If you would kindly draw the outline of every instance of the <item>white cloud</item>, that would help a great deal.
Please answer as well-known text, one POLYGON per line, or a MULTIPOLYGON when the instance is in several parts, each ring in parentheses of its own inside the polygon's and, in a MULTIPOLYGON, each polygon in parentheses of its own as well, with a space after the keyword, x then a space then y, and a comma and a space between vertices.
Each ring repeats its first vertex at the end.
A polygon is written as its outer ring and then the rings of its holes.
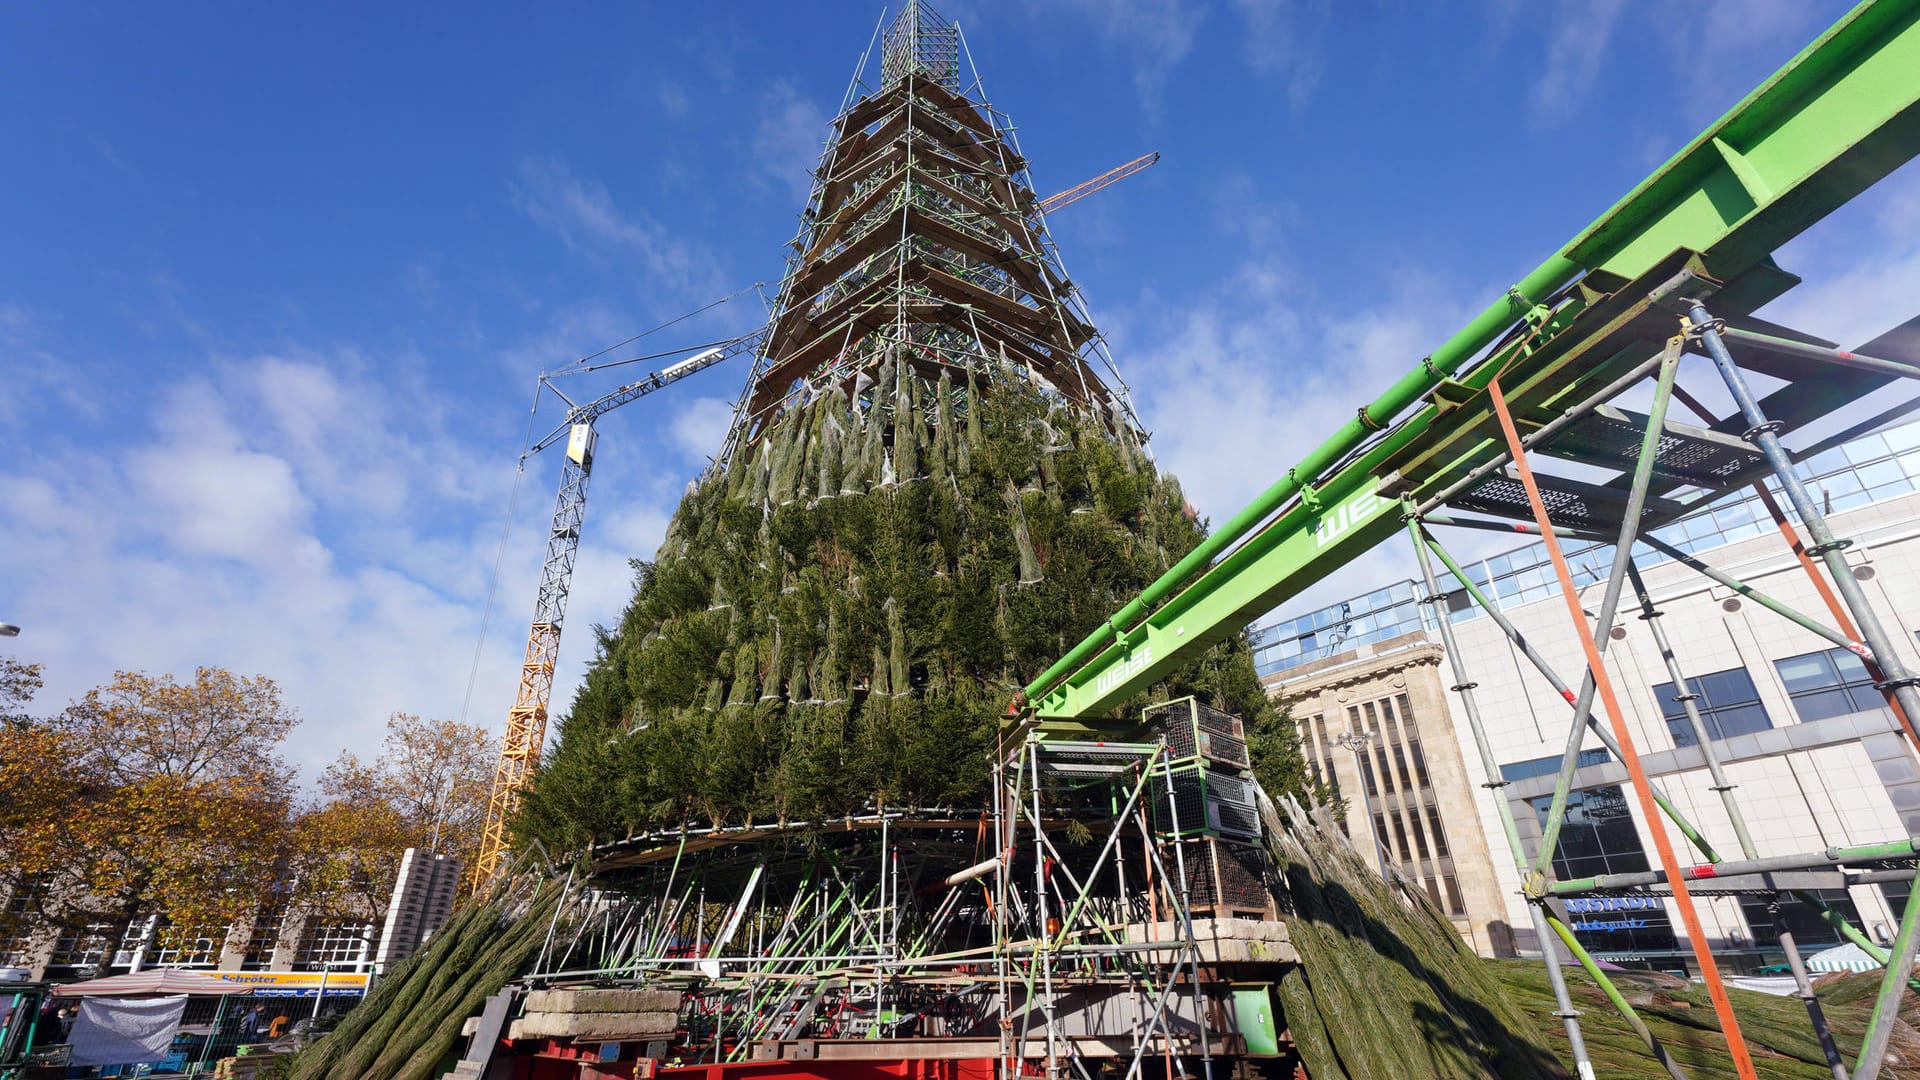
POLYGON ((662 283, 696 295, 713 291, 717 276, 711 258, 678 238, 644 213, 623 211, 603 183, 575 176, 567 163, 554 159, 530 159, 523 161, 512 189, 515 203, 530 220, 560 237, 574 252, 599 257, 632 257, 662 283))
POLYGON ((1626 0, 1593 0, 1589 3, 1553 6, 1554 17, 1541 58, 1542 71, 1534 83, 1530 104, 1535 120, 1551 126, 1569 120, 1587 100, 1603 68, 1613 34, 1625 12, 1626 0))
POLYGON ((661 112, 671 117, 682 117, 689 111, 690 101, 685 88, 677 81, 666 80, 661 82, 655 90, 655 101, 661 112))
POLYGON ((1225 299, 1196 304, 1169 322, 1145 325, 1124 317, 1117 324, 1117 354, 1154 433, 1153 446, 1160 464, 1178 474, 1189 497, 1202 512, 1223 521, 1417 361, 1451 326, 1465 306, 1404 275, 1401 293, 1371 310, 1337 316, 1332 307, 1319 303, 1290 267, 1270 262, 1250 262, 1219 292, 1225 299))
POLYGON ((292 468, 283 458, 236 449, 211 449, 172 445, 143 450, 129 462, 129 474, 155 511, 159 524, 176 547, 189 554, 204 554, 255 562, 289 557, 297 548, 304 561, 321 554, 306 533, 311 506, 294 481, 292 468))
MULTIPOLYGON (((1522 40, 1521 56, 1538 64, 1529 106, 1535 122, 1548 127, 1569 122, 1592 102, 1624 25, 1659 25, 1663 56, 1643 59, 1657 68, 1612 73, 1611 78, 1660 79, 1679 88, 1672 95, 1674 128, 1687 136, 1715 118, 1846 9, 1832 0, 1718 0, 1686 5, 1663 5, 1625 0, 1597 0, 1587 4, 1550 5, 1537 10, 1550 13, 1543 49, 1522 40)), ((1511 44, 1511 34, 1537 9, 1497 0, 1489 5, 1489 29, 1495 45, 1511 44)))
POLYGON ((1193 51, 1197 29, 1205 14, 1204 8, 1187 0, 1063 0, 1064 5, 1077 10, 1107 45, 1123 54, 1132 65, 1134 86, 1143 112, 1150 123, 1157 123, 1163 113, 1167 83, 1176 67, 1193 51))
POLYGON ((1766 318, 1838 341, 1842 347, 1857 346, 1920 313, 1920 251, 1912 240, 1920 228, 1920 159, 1901 168, 1776 253, 1778 263, 1806 281, 1760 311, 1766 318))
MULTIPOLYGON (((1499 290, 1493 287, 1443 286, 1416 273, 1386 273, 1396 288, 1370 308, 1353 312, 1328 303, 1314 292, 1312 279, 1281 260, 1248 261, 1206 301, 1161 320, 1149 313, 1176 306, 1150 295, 1118 309, 1106 320, 1119 365, 1131 381, 1159 466, 1177 476, 1189 500, 1217 526, 1238 511, 1368 403, 1499 290)), ((1418 574, 1404 540, 1391 539, 1283 603, 1286 611, 1300 611, 1365 592, 1418 574)), ((1480 533, 1446 539, 1466 557, 1475 557, 1490 545, 1480 533)), ((1516 545, 1503 537, 1492 539, 1493 551, 1516 545)))
POLYGON ((1325 69, 1324 26, 1328 12, 1325 4, 1311 0, 1234 0, 1244 24, 1242 50, 1249 69, 1256 75, 1284 80, 1290 107, 1301 109, 1317 87, 1325 69))
POLYGON ((675 443, 690 459, 701 460, 717 453, 732 422, 734 403, 726 399, 714 397, 703 397, 676 404, 670 430, 675 443))
POLYGON ((772 84, 762 98, 760 106, 761 115, 753 137, 752 151, 755 162, 765 178, 784 187, 792 193, 797 209, 811 193, 812 177, 831 132, 829 119, 812 98, 803 95, 787 80, 779 80, 772 84))
MULTIPOLYGON (((47 666, 48 683, 37 707, 52 712, 121 668, 186 675, 209 663, 276 679, 305 720, 289 741, 289 756, 309 774, 345 747, 378 741, 384 717, 394 709, 449 716, 466 684, 508 471, 459 438, 431 405, 390 403, 407 381, 388 367, 376 381, 353 353, 217 361, 156 397, 146 414, 127 416, 123 435, 110 446, 55 444, 0 464, 1 591, 9 620, 26 628, 9 650, 47 666)), ((518 635, 496 634, 482 664, 475 722, 494 723, 493 705, 510 701, 519 658, 518 635)), ((503 593, 534 574, 538 554, 527 552, 508 562, 503 593)))

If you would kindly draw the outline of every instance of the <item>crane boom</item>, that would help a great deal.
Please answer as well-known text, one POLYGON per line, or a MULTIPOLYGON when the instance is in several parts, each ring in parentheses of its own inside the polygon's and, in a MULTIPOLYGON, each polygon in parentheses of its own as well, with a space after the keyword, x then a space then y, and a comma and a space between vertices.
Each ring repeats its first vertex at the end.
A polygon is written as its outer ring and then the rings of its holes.
MULTIPOLYGON (((764 330, 716 344, 580 406, 570 403, 565 419, 522 456, 537 453, 565 439, 566 445, 559 488, 521 674, 494 775, 479 855, 470 874, 476 885, 492 880, 504 867, 508 848, 508 827, 536 767, 545 738, 547 715, 571 578, 577 556, 597 435, 593 424, 606 413, 758 346, 764 339, 764 330)), ((549 375, 541 376, 541 387, 551 389, 549 375)))
POLYGON ((1161 157, 1156 150, 1091 179, 1059 192, 1040 201, 1036 208, 1043 213, 1049 213, 1103 189, 1156 163, 1161 157))

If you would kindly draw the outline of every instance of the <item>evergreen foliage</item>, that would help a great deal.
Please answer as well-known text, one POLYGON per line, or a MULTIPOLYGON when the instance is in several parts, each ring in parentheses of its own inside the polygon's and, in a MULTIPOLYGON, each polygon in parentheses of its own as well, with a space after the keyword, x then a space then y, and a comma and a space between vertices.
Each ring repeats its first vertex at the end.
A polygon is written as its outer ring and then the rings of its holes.
MULTIPOLYGON (((566 850, 687 822, 820 821, 870 807, 972 806, 982 800, 994 734, 1017 690, 1199 542, 1205 533, 1172 475, 1160 474, 1124 425, 1049 395, 1005 367, 997 376, 909 362, 902 345, 850 394, 830 389, 789 410, 723 473, 689 489, 653 562, 636 562, 636 590, 617 628, 601 631, 597 657, 522 808, 517 837, 566 850)), ((1155 696, 1191 693, 1248 721, 1262 782, 1275 793, 1300 790, 1305 773, 1291 728, 1267 701, 1243 641, 1218 645, 1155 696)))

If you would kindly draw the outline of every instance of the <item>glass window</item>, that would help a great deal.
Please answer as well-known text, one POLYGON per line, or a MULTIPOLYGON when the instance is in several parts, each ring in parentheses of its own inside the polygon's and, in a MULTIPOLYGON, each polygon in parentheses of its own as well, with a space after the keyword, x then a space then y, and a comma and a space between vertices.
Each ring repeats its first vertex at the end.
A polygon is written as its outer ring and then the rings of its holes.
POLYGON ((1425 833, 1422 827, 1420 815, 1416 812, 1407 817, 1415 847, 1421 860, 1432 858, 1429 849, 1425 833))
POLYGON ((1873 685, 1873 679, 1858 656, 1841 647, 1777 660, 1775 665, 1787 689, 1797 714, 1802 721, 1811 721, 1885 708, 1885 699, 1873 685))
MULTIPOLYGON (((1516 782, 1534 777, 1557 775, 1561 760, 1559 754, 1499 766, 1502 776, 1507 782, 1516 782)), ((1576 768, 1604 763, 1612 759, 1605 747, 1579 751, 1576 768)))
POLYGON ((1730 530, 1753 522, 1755 518, 1753 506, 1744 499, 1729 505, 1718 508, 1713 511, 1713 517, 1717 525, 1723 530, 1730 530))
POLYGON ((297 947, 295 970, 316 971, 326 964, 340 965, 370 960, 376 929, 369 924, 330 921, 310 917, 305 924, 297 947))
POLYGON ((1884 899, 1892 913, 1892 917, 1896 922, 1903 918, 1905 906, 1911 891, 1910 882, 1883 882, 1879 886, 1884 899))
MULTIPOLYGON (((1710 737, 1717 740, 1772 728, 1771 719, 1758 699, 1757 689, 1748 671, 1742 667, 1689 678, 1688 683, 1696 697, 1694 704, 1710 737)), ((1681 747, 1694 745, 1696 740, 1682 703, 1677 699, 1673 682, 1655 685, 1653 692, 1676 745, 1681 747)))
POLYGON ((1409 737, 1406 741, 1406 749, 1411 758, 1419 787, 1424 788, 1432 787, 1431 780, 1420 744, 1419 739, 1409 737))
POLYGON ((1803 464, 1807 474, 1816 477, 1823 477, 1838 470, 1844 469, 1848 463, 1842 450, 1838 448, 1830 448, 1810 458, 1803 464))
POLYGON ((1896 461, 1888 459, 1861 466, 1856 471, 1862 483, 1870 489, 1894 483, 1905 485, 1906 481, 1904 472, 1896 461))
MULTIPOLYGON (((1809 946, 1825 946, 1841 943, 1841 935, 1824 919, 1813 905, 1801 901, 1786 892, 1779 895, 1781 917, 1804 956, 1809 946)), ((1738 898, 1755 946, 1778 946, 1779 934, 1770 905, 1773 899, 1770 895, 1742 895, 1738 898)), ((1817 890, 1817 895, 1832 909, 1857 926, 1860 921, 1854 904, 1845 889, 1817 890)))
POLYGON ((241 966, 245 970, 264 970, 271 964, 286 914, 286 903, 282 900, 264 906, 256 913, 244 949, 241 966))
POLYGON ((1890 452, 1886 441, 1880 434, 1865 435, 1846 444, 1841 448, 1846 458, 1856 465, 1884 457, 1890 452))
POLYGON ((1437 811, 1437 806, 1429 804, 1424 808, 1435 849, 1435 855, 1439 858, 1448 858, 1450 853, 1444 830, 1437 811))
POLYGON ((115 929, 112 924, 103 922, 90 924, 61 934, 56 943, 50 962, 51 967, 97 966, 106 958, 106 949, 115 929))
MULTIPOLYGON (((1553 863, 1556 877, 1565 880, 1605 873, 1639 872, 1650 868, 1620 786, 1613 785, 1571 794, 1553 863)), ((1663 904, 1656 901, 1648 907, 1622 911, 1581 897, 1568 901, 1570 925, 1578 939, 1592 951, 1638 953, 1677 950, 1677 941, 1663 904)), ((1551 798, 1543 796, 1531 801, 1544 829, 1551 798)))
POLYGON ((1882 433, 1892 450, 1899 451, 1920 448, 1920 423, 1908 423, 1888 430, 1882 433))

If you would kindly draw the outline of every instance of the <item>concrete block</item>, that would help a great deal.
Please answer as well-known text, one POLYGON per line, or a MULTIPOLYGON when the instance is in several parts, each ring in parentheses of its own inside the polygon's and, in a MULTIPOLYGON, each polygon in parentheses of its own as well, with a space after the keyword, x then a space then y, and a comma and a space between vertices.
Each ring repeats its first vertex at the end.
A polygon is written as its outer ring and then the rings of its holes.
POLYGON ((512 1022, 508 1030, 509 1039, 550 1038, 629 1040, 666 1037, 673 1033, 679 1023, 677 1010, 622 1013, 530 1013, 512 1022))
POLYGON ((523 1008, 526 1013, 621 1013, 676 1011, 680 1008, 682 996, 680 991, 619 988, 609 989, 587 988, 571 989, 563 988, 530 991, 523 1008))

